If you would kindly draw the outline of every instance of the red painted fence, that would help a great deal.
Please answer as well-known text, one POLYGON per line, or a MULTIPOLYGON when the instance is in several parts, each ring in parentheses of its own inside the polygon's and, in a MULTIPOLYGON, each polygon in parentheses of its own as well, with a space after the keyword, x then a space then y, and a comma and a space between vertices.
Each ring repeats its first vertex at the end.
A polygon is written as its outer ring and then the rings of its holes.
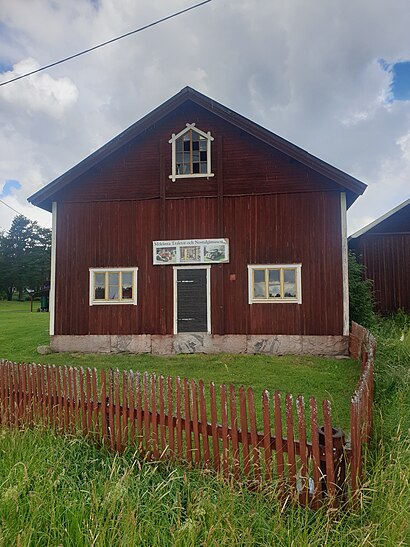
POLYGON ((300 394, 294 401, 292 395, 275 392, 272 399, 266 389, 258 399, 251 388, 221 385, 218 391, 213 383, 206 387, 203 382, 137 373, 102 370, 99 377, 95 369, 19 364, 0 360, 0 423, 7 426, 31 427, 40 422, 63 433, 84 434, 118 452, 130 445, 137 447, 143 456, 156 460, 170 458, 190 464, 212 468, 226 476, 232 476, 255 487, 274 481, 283 496, 317 508, 327 498, 345 498, 359 489, 362 470, 362 444, 368 442, 371 429, 371 407, 373 388, 373 339, 369 339, 372 346, 364 352, 362 375, 351 402, 351 448, 345 446, 343 434, 332 428, 330 401, 324 400, 320 408, 312 396, 307 404, 300 394), (323 419, 323 426, 319 427, 319 412, 323 419))

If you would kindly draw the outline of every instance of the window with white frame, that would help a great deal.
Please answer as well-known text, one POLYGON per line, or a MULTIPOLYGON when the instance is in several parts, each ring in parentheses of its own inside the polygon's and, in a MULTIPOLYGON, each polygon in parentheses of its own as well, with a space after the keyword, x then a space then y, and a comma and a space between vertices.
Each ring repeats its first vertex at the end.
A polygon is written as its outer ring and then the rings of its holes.
POLYGON ((111 304, 137 304, 137 272, 138 268, 89 268, 90 280, 90 297, 89 301, 90 305, 111 304))
POLYGON ((176 134, 173 134, 169 142, 172 146, 172 174, 168 176, 174 181, 180 178, 210 177, 214 176, 211 170, 211 143, 214 139, 209 131, 206 133, 197 128, 194 123, 187 123, 186 128, 176 134))
POLYGON ((301 295, 301 264, 280 264, 276 265, 248 265, 249 294, 249 303, 272 303, 276 302, 281 303, 296 303, 301 304, 302 300, 301 295))

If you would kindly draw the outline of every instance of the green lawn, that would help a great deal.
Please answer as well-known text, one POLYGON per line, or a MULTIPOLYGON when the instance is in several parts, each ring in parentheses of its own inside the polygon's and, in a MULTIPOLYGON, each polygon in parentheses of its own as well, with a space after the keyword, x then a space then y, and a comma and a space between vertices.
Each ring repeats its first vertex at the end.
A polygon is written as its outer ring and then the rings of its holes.
POLYGON ((195 379, 202 379, 207 383, 214 382, 217 386, 222 383, 249 386, 253 386, 256 398, 267 388, 272 394, 276 389, 296 395, 301 394, 307 398, 312 395, 318 399, 319 404, 324 398, 328 398, 332 404, 333 424, 349 431, 349 401, 359 377, 359 364, 354 360, 317 357, 246 355, 203 355, 199 354, 162 357, 147 355, 115 354, 108 355, 84 354, 63 354, 39 355, 36 350, 39 345, 48 345, 48 313, 29 312, 30 303, 0 302, 0 357, 19 362, 34 362, 46 364, 67 365, 79 367, 114 368, 153 372, 167 376, 195 379))
POLYGON ((184 469, 174 464, 143 462, 131 451, 115 456, 88 443, 86 439, 69 436, 57 436, 50 430, 37 429, 24 431, 0 429, 0 545, 86 547, 148 546, 153 547, 242 546, 251 547, 273 545, 284 547, 410 546, 410 318, 405 323, 381 322, 375 330, 378 342, 375 371, 375 420, 372 445, 365 459, 365 480, 357 507, 324 508, 315 512, 278 500, 274 486, 259 492, 252 492, 245 486, 196 469, 184 469))

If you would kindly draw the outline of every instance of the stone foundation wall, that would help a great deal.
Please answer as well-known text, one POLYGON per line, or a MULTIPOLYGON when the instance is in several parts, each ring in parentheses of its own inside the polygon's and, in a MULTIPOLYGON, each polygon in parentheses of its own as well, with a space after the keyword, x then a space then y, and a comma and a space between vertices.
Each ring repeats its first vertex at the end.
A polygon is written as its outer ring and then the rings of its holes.
POLYGON ((62 352, 105 353, 150 353, 156 355, 168 355, 186 353, 204 353, 208 354, 217 353, 282 355, 286 354, 301 355, 348 355, 348 348, 349 336, 267 335, 212 335, 200 333, 193 334, 161 335, 58 335, 51 336, 51 347, 53 351, 62 352))

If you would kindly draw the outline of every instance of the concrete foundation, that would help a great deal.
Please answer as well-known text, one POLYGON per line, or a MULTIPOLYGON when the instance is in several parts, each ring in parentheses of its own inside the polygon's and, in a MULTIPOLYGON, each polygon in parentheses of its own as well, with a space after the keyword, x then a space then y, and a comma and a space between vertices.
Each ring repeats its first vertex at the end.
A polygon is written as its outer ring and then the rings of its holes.
POLYGON ((204 353, 209 354, 222 353, 283 355, 287 354, 300 355, 348 355, 348 336, 275 335, 213 335, 202 333, 190 333, 188 334, 164 335, 59 335, 51 336, 51 348, 55 352, 107 353, 117 353, 124 352, 137 354, 142 353, 151 353, 157 355, 168 355, 185 353, 204 353))

